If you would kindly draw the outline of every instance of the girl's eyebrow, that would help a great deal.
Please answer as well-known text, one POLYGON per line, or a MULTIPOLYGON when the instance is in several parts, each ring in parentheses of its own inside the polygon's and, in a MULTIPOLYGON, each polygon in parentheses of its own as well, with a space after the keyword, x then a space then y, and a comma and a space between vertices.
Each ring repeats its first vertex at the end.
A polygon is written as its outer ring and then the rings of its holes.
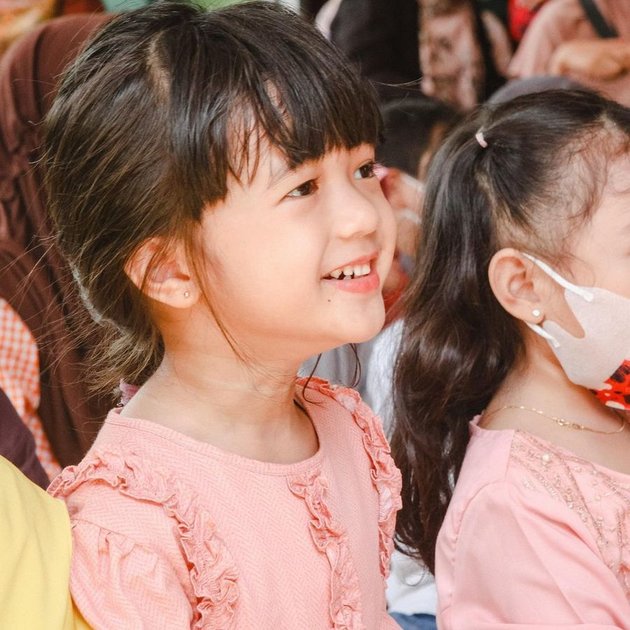
POLYGON ((285 161, 282 161, 279 166, 279 167, 275 169, 272 166, 269 184, 272 187, 278 184, 281 180, 285 178, 291 174, 296 170, 296 167, 293 167, 285 161))
POLYGON ((287 160, 274 160, 271 166, 271 171, 269 183, 270 188, 277 185, 281 180, 291 175, 303 167, 316 165, 322 162, 323 155, 319 157, 309 158, 296 164, 291 165, 287 160), (273 167, 277 165, 277 169, 273 167))
POLYGON ((293 174, 301 168, 308 165, 312 165, 320 162, 320 159, 307 159, 299 163, 291 165, 290 163, 284 160, 279 160, 275 161, 275 164, 272 164, 269 185, 271 187, 276 185, 285 178, 293 174), (273 169, 275 165, 277 168, 273 169))

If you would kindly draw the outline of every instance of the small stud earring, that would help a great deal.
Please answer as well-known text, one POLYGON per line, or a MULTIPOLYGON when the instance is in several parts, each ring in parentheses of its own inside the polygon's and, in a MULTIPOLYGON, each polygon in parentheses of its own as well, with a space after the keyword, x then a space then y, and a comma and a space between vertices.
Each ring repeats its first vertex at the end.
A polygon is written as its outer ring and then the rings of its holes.
POLYGON ((539 309, 536 308, 532 310, 532 316, 536 317, 540 317, 542 313, 541 312, 539 309))
POLYGON ((184 298, 188 299, 190 296, 190 291, 185 291, 183 295, 184 295, 184 298))

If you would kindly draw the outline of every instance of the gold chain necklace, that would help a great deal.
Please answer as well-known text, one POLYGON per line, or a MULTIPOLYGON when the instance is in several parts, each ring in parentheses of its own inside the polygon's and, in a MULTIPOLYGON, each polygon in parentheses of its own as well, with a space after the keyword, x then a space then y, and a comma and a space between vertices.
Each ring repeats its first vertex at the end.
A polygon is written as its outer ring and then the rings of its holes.
POLYGON ((548 414, 538 409, 521 405, 505 405, 490 414, 491 415, 506 409, 513 409, 531 412, 551 420, 560 426, 576 430, 585 431, 606 435, 610 435, 620 433, 623 431, 626 425, 626 421, 625 417, 615 410, 612 411, 617 414, 621 421, 621 424, 619 428, 612 431, 605 431, 594 429, 579 423, 565 419, 561 417, 548 414))

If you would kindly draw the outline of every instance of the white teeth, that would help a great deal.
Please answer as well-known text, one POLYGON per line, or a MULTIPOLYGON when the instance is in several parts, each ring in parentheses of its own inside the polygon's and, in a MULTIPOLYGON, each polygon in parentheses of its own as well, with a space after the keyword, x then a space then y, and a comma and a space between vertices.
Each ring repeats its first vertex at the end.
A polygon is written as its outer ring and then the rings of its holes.
POLYGON ((337 269, 330 273, 330 277, 335 279, 339 279, 343 275, 344 278, 359 277, 367 275, 370 273, 370 265, 368 262, 367 264, 357 265, 349 265, 342 268, 337 269))

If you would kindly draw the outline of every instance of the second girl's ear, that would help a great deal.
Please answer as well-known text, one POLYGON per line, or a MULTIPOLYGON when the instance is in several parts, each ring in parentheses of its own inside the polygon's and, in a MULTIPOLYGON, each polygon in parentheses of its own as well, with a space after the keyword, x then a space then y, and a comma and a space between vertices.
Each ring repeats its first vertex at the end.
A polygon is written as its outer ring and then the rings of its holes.
POLYGON ((127 262, 125 266, 125 271, 132 282, 148 297, 160 303, 176 308, 190 308, 199 300, 200 292, 189 265, 184 246, 168 243, 156 236, 144 242, 134 253, 127 262))
POLYGON ((504 248, 495 253, 490 263, 488 272, 490 285, 495 296, 503 308, 513 316, 525 322, 536 324, 540 323, 544 318, 545 309, 544 298, 545 293, 537 284, 539 278, 538 274, 534 274, 534 264, 519 251, 513 248, 504 248))

